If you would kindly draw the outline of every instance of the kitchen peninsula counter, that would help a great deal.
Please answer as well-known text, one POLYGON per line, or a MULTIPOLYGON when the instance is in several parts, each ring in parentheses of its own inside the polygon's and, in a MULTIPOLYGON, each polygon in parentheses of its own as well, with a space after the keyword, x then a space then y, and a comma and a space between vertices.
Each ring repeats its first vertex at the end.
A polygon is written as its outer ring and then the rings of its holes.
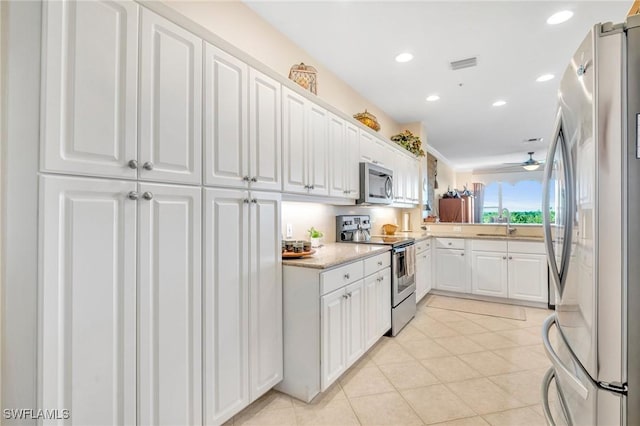
POLYGON ((349 243, 328 243, 316 249, 316 253, 308 257, 297 259, 282 259, 283 266, 292 266, 319 269, 326 269, 346 263, 362 259, 385 252, 390 251, 391 247, 384 245, 349 243))

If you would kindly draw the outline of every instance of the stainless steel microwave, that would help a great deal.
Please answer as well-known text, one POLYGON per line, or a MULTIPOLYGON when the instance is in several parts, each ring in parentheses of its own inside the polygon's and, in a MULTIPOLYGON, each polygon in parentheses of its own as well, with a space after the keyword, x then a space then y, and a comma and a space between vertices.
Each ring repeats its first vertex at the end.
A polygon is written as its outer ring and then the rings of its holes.
POLYGON ((360 168, 360 198, 355 202, 358 204, 389 204, 393 203, 393 172, 390 170, 371 163, 361 162, 359 166, 360 168))

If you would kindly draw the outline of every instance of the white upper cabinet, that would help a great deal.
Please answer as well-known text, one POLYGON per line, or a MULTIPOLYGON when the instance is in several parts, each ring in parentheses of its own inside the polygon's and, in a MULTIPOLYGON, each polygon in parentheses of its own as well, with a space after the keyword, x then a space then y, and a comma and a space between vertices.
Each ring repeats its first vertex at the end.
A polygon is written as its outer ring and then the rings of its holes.
POLYGON ((139 364, 138 379, 139 397, 138 414, 140 424, 202 424, 202 328, 201 305, 202 301, 201 268, 201 189, 194 187, 141 183, 139 187, 138 218, 139 229, 138 250, 138 290, 139 364))
POLYGON ((99 1, 55 1, 44 3, 43 73, 42 106, 43 115, 41 165, 43 171, 122 178, 137 178, 137 167, 130 168, 128 163, 137 159, 136 145, 137 135, 138 7, 135 2, 99 1))
POLYGON ((350 123, 346 123, 346 133, 345 142, 348 147, 346 150, 347 152, 346 168, 345 176, 346 184, 345 189, 347 198, 351 198, 355 199, 359 198, 359 168, 360 158, 359 129, 354 125, 350 123))
POLYGON ((307 125, 306 120, 306 99, 287 88, 283 88, 282 98, 283 124, 283 162, 284 174, 283 191, 307 193, 307 172, 308 168, 306 160, 307 156, 306 129, 307 125))
POLYGON ((136 191, 136 183, 125 181, 47 176, 40 179, 41 268, 40 279, 39 382, 38 386, 41 393, 41 407, 70 408, 74 424, 136 424, 136 201, 127 198, 127 193, 136 191))
POLYGON ((205 94, 204 98, 205 184, 221 186, 246 186, 249 180, 249 144, 248 99, 247 89, 248 79, 248 66, 240 60, 205 42, 205 94))
POLYGON ((307 100, 308 122, 308 126, 307 130, 308 136, 307 140, 308 144, 307 155, 307 159, 309 175, 307 180, 309 193, 315 195, 329 195, 329 165, 328 112, 324 109, 307 100))
POLYGON ((281 117, 281 84, 273 79, 254 69, 249 70, 249 88, 250 158, 249 162, 250 178, 250 185, 252 189, 281 191, 282 187, 282 177, 281 166, 282 162, 281 117))
POLYGON ((330 195, 336 197, 355 199, 359 194, 359 131, 357 127, 349 123, 334 114, 329 113, 328 119, 329 129, 329 153, 330 195))
POLYGON ((138 161, 141 165, 139 179, 196 184, 201 184, 202 117, 202 57, 203 43, 201 39, 173 23, 146 9, 142 9, 141 29, 140 76, 140 132, 138 161))
POLYGON ((283 148, 284 176, 283 191, 290 192, 329 196, 329 135, 328 112, 323 108, 317 105, 287 88, 283 88, 283 99, 282 104, 283 118, 283 148))

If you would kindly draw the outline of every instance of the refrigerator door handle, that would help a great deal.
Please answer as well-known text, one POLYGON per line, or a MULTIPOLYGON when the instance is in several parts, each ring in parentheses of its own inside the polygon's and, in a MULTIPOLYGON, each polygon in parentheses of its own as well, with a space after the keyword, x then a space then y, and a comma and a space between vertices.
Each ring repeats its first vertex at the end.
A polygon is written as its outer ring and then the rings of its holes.
MULTIPOLYGON (((549 400, 549 390, 551 381, 555 379, 555 370, 551 366, 544 376, 541 389, 542 395, 542 407, 546 421, 549 426, 556 426, 556 422, 554 420, 550 409, 549 400)), ((559 397, 560 405, 564 415, 566 424, 569 426, 573 426, 573 423, 570 418, 565 398, 561 388, 556 385, 557 392, 559 397)))
MULTIPOLYGON (((568 379, 568 383, 580 397, 586 400, 589 394, 589 391, 585 385, 566 367, 553 348, 550 341, 549 332, 552 326, 556 324, 556 319, 555 314, 552 314, 544 321, 542 334, 543 342, 547 355, 550 359, 555 369, 562 372, 568 379)), ((584 374, 588 376, 587 372, 583 371, 584 374)))

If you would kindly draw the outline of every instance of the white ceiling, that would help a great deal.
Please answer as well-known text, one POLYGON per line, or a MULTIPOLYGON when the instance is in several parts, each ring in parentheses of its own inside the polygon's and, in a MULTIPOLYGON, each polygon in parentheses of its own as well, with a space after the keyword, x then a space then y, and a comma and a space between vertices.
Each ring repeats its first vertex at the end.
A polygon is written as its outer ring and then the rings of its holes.
POLYGON ((527 159, 526 151, 535 151, 534 159, 544 160, 555 114, 556 94, 561 75, 571 56, 593 24, 608 21, 623 21, 632 1, 410 1, 291 1, 287 2, 244 0, 247 5, 368 99, 400 123, 420 121, 425 124, 429 143, 457 169, 464 170, 527 159), (555 12, 566 9, 574 11, 573 19, 551 27, 545 20, 555 12), (478 67, 452 71, 448 63, 477 55, 478 67), (411 52, 415 59, 407 63, 396 63, 394 57, 401 52, 411 52), (555 74, 556 78, 546 83, 537 83, 535 78, 546 73, 555 74), (543 137, 544 142, 524 145, 523 139, 543 137), (436 102, 426 102, 426 96, 437 93, 441 99, 436 102), (508 102, 504 107, 491 107, 498 98, 508 102))

